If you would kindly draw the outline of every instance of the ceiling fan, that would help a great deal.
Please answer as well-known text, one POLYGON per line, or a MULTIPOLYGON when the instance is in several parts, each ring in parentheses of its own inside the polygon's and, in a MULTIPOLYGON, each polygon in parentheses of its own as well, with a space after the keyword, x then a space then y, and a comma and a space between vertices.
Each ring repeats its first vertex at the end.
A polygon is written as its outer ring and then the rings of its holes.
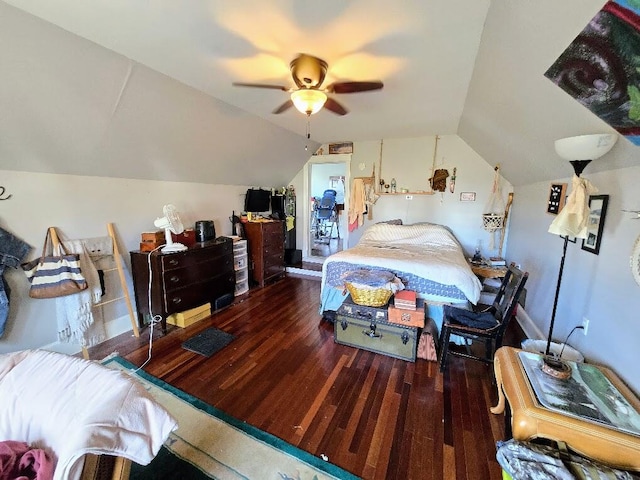
POLYGON ((327 96, 326 94, 344 94, 362 92, 382 89, 384 84, 380 81, 355 81, 335 82, 323 88, 322 85, 327 71, 328 65, 324 60, 307 54, 300 54, 290 62, 290 70, 295 86, 290 88, 278 85, 259 84, 234 82, 233 86, 275 89, 291 93, 291 98, 275 109, 272 113, 279 114, 294 106, 301 112, 309 116, 319 111, 323 107, 339 115, 344 115, 348 113, 347 109, 337 101, 327 96))

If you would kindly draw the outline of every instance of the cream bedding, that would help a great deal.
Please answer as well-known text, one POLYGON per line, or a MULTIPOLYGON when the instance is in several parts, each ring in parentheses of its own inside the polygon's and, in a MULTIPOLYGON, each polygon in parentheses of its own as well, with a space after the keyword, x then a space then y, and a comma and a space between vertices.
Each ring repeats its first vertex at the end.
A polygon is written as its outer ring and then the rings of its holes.
POLYGON ((368 228, 357 245, 350 249, 342 251, 328 257, 323 266, 323 289, 325 288, 327 271, 332 262, 346 262, 359 265, 369 265, 404 272, 442 284, 456 286, 472 304, 476 304, 480 298, 481 283, 471 270, 465 258, 464 253, 458 241, 448 229, 440 225, 426 224, 403 225, 375 224, 368 228))

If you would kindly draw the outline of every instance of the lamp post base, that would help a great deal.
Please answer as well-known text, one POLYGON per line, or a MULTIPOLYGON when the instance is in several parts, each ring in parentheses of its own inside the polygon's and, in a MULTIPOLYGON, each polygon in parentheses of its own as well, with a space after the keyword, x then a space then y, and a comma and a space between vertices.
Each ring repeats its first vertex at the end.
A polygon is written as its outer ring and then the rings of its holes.
POLYGON ((542 360, 540 365, 542 372, 552 377, 560 380, 564 380, 568 379, 571 375, 571 367, 568 363, 550 356, 545 356, 542 360))

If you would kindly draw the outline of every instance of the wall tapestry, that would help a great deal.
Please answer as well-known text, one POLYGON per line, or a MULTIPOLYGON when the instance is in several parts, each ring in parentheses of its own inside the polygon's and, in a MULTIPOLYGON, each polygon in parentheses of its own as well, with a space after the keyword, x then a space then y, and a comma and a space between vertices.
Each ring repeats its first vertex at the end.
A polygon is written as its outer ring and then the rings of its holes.
POLYGON ((604 6, 547 71, 545 76, 636 145, 640 145, 640 0, 610 0, 604 6))

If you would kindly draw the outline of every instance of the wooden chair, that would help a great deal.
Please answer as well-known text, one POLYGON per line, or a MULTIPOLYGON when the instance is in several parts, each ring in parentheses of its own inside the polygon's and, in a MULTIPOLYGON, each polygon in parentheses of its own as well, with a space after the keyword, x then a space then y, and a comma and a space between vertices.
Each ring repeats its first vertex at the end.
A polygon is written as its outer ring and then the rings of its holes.
POLYGON ((439 359, 440 371, 445 372, 448 354, 481 361, 492 365, 495 352, 502 344, 503 336, 509 321, 515 314, 518 301, 528 277, 528 272, 523 272, 512 263, 507 270, 495 299, 490 307, 482 311, 471 311, 446 305, 444 308, 443 323, 439 339, 439 359), (469 347, 466 352, 449 349, 450 335, 458 335, 464 339, 468 348, 469 341, 484 343, 484 355, 475 354, 469 347))

